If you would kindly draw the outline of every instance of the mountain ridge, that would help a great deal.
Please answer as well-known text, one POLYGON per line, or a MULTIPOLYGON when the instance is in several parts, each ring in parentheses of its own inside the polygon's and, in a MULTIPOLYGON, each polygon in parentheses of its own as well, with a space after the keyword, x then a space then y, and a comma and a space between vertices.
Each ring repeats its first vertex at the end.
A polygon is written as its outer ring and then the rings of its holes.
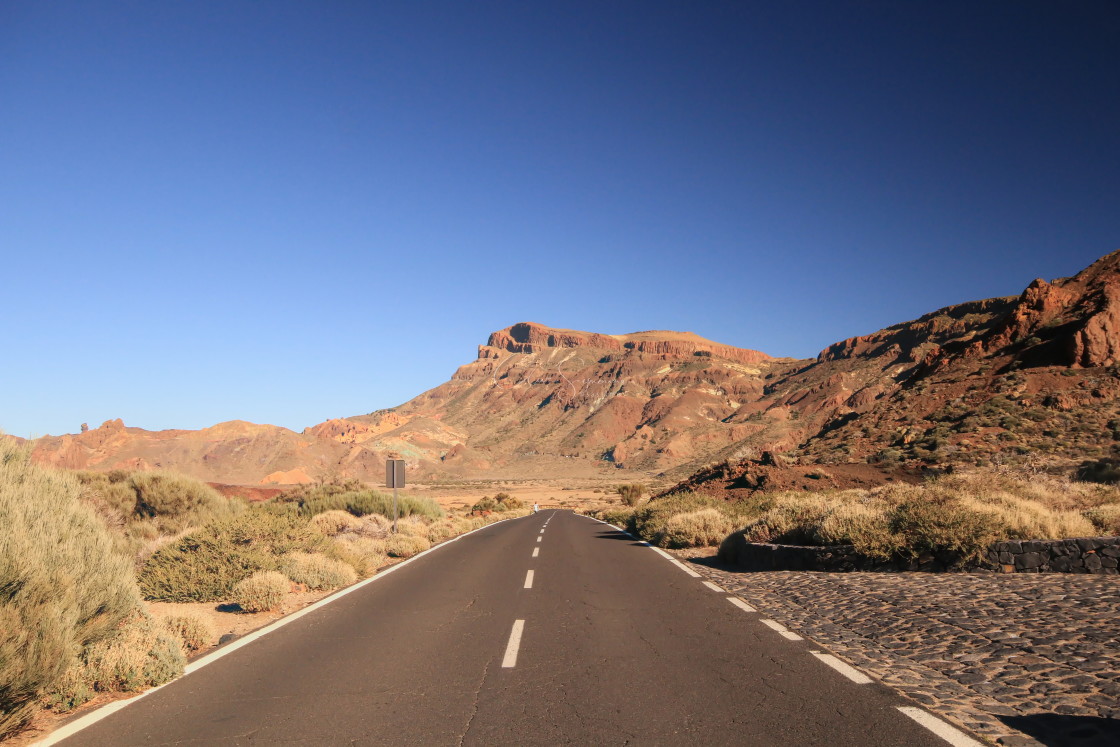
POLYGON ((392 409, 321 422, 300 432, 235 420, 198 430, 142 431, 113 420, 86 433, 40 439, 35 446, 36 460, 73 468, 174 468, 215 482, 252 484, 348 477, 379 481, 386 455, 400 455, 420 479, 490 476, 610 477, 631 472, 682 477, 714 464, 738 465, 767 451, 801 464, 865 464, 888 471, 903 467, 913 470, 959 461, 1034 460, 1069 466, 1081 459, 1111 457, 1114 433, 1120 435, 1120 252, 1112 252, 1071 278, 1033 281, 1020 295, 955 304, 878 331, 836 342, 811 359, 776 358, 760 351, 723 345, 690 332, 654 330, 618 335, 578 331, 524 321, 491 333, 476 355, 446 382, 392 409))

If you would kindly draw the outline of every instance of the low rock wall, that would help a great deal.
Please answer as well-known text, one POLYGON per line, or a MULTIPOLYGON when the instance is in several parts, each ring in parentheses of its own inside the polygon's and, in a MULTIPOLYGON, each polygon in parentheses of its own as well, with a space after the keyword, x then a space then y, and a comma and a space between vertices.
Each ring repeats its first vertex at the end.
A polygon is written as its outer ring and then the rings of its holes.
POLYGON ((922 555, 915 559, 875 560, 858 553, 853 546, 814 547, 755 543, 747 542, 742 534, 734 534, 727 538, 720 547, 719 556, 722 561, 746 570, 872 571, 887 572, 917 571, 936 572, 954 571, 1053 572, 1102 574, 1117 574, 1120 557, 1120 537, 1084 538, 1036 541, 1007 541, 994 544, 980 563, 964 563, 958 553, 948 551, 922 555))

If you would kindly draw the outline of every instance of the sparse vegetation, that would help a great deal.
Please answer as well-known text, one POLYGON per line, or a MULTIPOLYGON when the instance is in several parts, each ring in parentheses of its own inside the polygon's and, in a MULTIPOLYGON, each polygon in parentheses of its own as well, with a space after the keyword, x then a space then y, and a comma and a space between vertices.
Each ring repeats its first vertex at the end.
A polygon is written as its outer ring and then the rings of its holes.
POLYGON ((187 652, 194 652, 206 648, 216 640, 217 636, 208 619, 199 614, 191 612, 183 612, 162 617, 162 622, 170 631, 181 639, 187 652))

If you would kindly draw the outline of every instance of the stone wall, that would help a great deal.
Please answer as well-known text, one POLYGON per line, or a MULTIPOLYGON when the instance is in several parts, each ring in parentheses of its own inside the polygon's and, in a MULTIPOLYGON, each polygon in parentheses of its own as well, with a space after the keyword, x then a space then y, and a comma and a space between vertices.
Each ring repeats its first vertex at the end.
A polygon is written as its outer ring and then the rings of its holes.
POLYGON ((997 543, 990 548, 986 556, 987 564, 991 569, 1006 572, 1061 572, 1103 574, 1117 574, 1120 555, 1120 537, 1102 537, 1039 541, 1007 541, 997 543))
POLYGON ((887 572, 916 571, 936 572, 955 571, 1037 572, 1062 572, 1104 574, 1117 574, 1120 557, 1120 537, 1085 538, 1037 541, 1009 541, 996 543, 989 549, 983 562, 966 564, 956 552, 943 552, 922 555, 915 559, 877 560, 861 555, 851 546, 816 547, 767 544, 747 542, 742 534, 736 533, 725 539, 719 550, 719 560, 746 570, 874 571, 887 572))

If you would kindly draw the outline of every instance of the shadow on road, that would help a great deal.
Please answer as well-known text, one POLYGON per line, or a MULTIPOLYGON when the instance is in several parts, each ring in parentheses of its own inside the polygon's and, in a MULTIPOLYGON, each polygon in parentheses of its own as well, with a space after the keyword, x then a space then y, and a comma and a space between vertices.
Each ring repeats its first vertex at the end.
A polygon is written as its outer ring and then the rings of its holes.
POLYGON ((1003 723, 1032 737, 1048 747, 1114 747, 1120 743, 1120 720, 1100 717, 1066 715, 1051 713, 1041 713, 1028 715, 999 717, 1003 723))
POLYGON ((628 542, 641 547, 642 543, 625 534, 615 531, 600 531, 595 538, 628 542))

